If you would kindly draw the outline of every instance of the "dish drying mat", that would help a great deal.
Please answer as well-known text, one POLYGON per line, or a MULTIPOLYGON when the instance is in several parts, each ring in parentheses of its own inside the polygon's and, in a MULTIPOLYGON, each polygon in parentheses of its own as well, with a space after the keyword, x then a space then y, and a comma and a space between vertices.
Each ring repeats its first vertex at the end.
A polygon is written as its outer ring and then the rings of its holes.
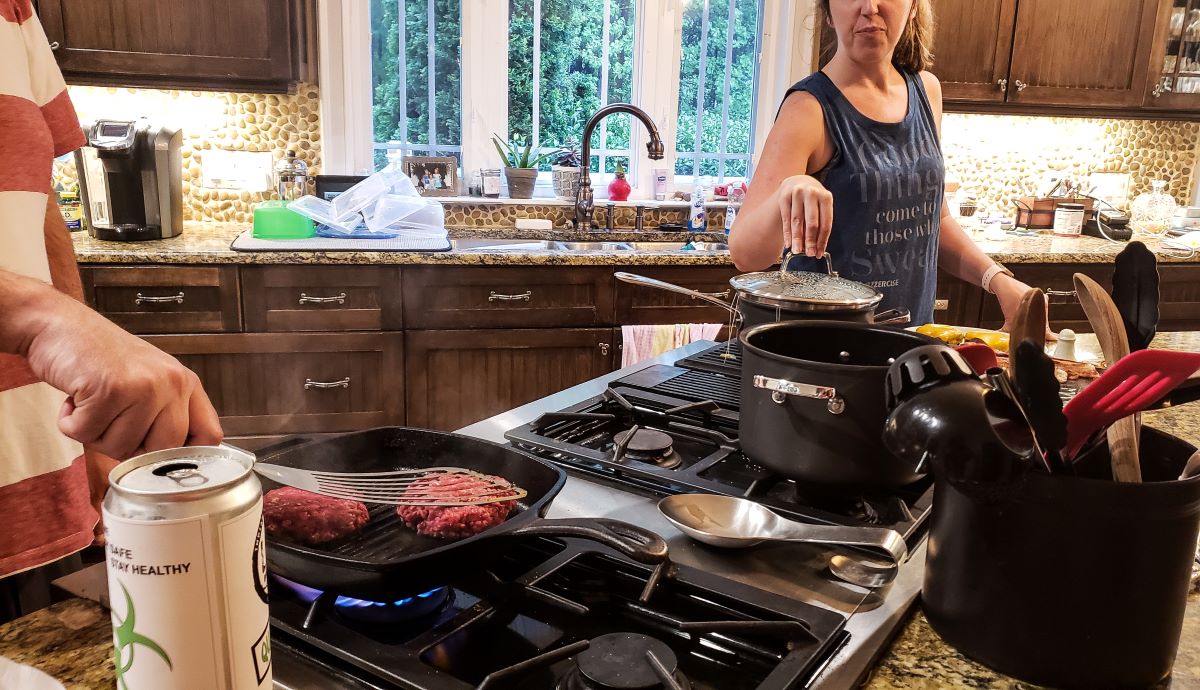
POLYGON ((370 251, 395 252, 442 252, 451 250, 449 238, 438 238, 416 237, 402 235, 388 239, 346 239, 319 237, 285 240, 262 239, 253 237, 252 230, 246 230, 232 241, 231 250, 238 251, 370 251))

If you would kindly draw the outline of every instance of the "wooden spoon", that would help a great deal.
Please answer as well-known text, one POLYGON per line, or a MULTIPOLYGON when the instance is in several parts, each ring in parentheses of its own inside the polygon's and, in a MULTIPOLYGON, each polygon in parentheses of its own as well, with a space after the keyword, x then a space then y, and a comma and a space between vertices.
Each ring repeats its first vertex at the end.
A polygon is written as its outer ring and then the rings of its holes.
POLYGON ((1019 366, 1016 355, 1017 349, 1024 340, 1030 340, 1040 349, 1044 349, 1047 326, 1047 311, 1045 297, 1042 290, 1034 288, 1023 294, 1017 308, 1009 333, 1009 364, 1010 372, 1014 380, 1018 380, 1019 366))
MULTIPOLYGON (((1120 312, 1107 292, 1094 280, 1084 274, 1077 273, 1072 276, 1079 300, 1096 335, 1105 358, 1110 366, 1130 352, 1128 338, 1120 312)), ((1132 415, 1112 423, 1107 432, 1114 481, 1141 483, 1141 476, 1138 445, 1140 433, 1140 415, 1132 415)))

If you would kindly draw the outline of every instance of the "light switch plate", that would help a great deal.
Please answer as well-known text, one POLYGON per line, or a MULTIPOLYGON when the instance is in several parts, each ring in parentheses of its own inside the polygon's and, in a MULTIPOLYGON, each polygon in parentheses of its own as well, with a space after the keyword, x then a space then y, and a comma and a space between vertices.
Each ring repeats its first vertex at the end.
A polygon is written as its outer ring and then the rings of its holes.
POLYGON ((273 156, 271 152, 254 152, 217 149, 210 149, 199 152, 202 171, 202 183, 205 187, 219 189, 229 189, 253 192, 266 192, 272 188, 273 156))

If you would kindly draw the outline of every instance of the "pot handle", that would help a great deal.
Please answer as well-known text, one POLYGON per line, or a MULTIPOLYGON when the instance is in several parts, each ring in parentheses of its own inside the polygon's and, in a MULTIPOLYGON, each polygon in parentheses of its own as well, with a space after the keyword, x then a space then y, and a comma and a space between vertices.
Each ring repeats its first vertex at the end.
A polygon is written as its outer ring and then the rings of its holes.
POLYGON ((656 533, 625 522, 603 518, 586 518, 582 519, 540 519, 508 532, 508 536, 570 537, 588 539, 612 548, 639 562, 653 565, 668 561, 668 544, 656 533))
MULTIPOLYGON (((790 249, 785 249, 781 263, 780 272, 781 278, 788 279, 789 269, 789 265, 791 261, 795 256, 790 249)), ((833 270, 831 255, 827 250, 823 257, 827 274, 833 277, 839 277, 839 274, 833 270)))
POLYGON ((903 308, 898 308, 876 313, 873 318, 873 324, 878 325, 906 325, 911 323, 911 315, 910 310, 903 308))
POLYGON ((835 387, 820 386, 757 375, 753 376, 753 385, 757 388, 772 391, 772 400, 778 404, 785 402, 788 396, 802 397, 823 400, 827 401, 826 406, 830 414, 839 415, 845 411, 845 400, 838 396, 835 387))
POLYGON ((615 272, 613 276, 622 282, 670 291, 689 296, 695 299, 700 299, 721 307, 740 317, 733 305, 706 293, 652 278, 625 272, 615 272))

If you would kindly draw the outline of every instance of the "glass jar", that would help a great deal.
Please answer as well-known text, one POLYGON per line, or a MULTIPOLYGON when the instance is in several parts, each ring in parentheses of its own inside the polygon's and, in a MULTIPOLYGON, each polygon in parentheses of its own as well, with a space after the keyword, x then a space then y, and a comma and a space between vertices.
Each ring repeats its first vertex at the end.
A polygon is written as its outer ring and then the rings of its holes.
POLYGON ((1054 235, 1077 237, 1081 235, 1084 221, 1085 209, 1083 204, 1077 203, 1064 202, 1056 205, 1053 222, 1053 231, 1054 235))
POLYGON ((482 193, 484 197, 497 198, 500 196, 501 188, 501 171, 498 169, 484 169, 481 171, 482 185, 482 193))
POLYGON ((299 158, 294 150, 288 150, 285 158, 279 161, 275 169, 275 179, 277 192, 280 200, 287 202, 297 200, 307 194, 308 173, 307 164, 299 158))
POLYGON ((1173 197, 1166 192, 1167 181, 1163 180, 1153 180, 1152 185, 1152 190, 1139 195, 1134 200, 1131 206, 1131 216, 1130 221, 1134 230, 1147 234, 1158 235, 1165 233, 1170 226, 1171 220, 1177 209, 1177 205, 1173 197))

